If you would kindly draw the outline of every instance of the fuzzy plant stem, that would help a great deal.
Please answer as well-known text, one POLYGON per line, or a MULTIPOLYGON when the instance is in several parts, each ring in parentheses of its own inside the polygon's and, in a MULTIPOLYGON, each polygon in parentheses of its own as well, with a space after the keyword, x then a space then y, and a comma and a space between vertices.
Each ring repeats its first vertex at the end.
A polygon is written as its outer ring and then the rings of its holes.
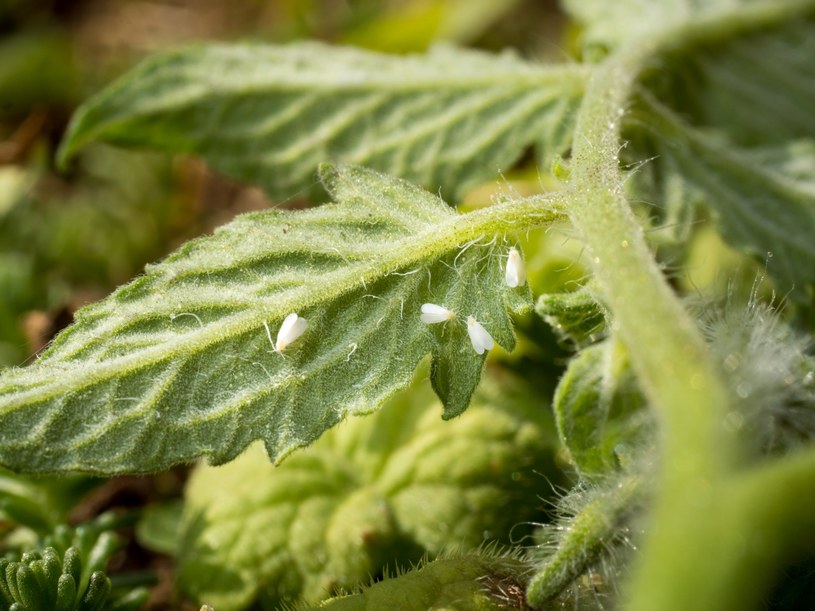
MULTIPOLYGON (((582 233, 594 271, 613 316, 613 330, 627 347, 639 382, 660 419, 662 458, 660 489, 644 556, 664 563, 663 549, 680 550, 683 533, 672 520, 686 503, 708 498, 704 492, 711 482, 719 480, 734 462, 736 447, 723 425, 731 398, 719 372, 695 324, 672 291, 650 253, 641 228, 629 206, 623 190, 624 177, 619 167, 620 126, 631 90, 643 60, 651 54, 638 46, 624 49, 608 58, 589 83, 576 127, 571 179, 576 195, 570 213, 573 224, 582 233)), ((544 603, 532 589, 528 594, 533 606, 544 603)), ((665 607, 651 604, 650 609, 665 607)))
MULTIPOLYGON (((575 197, 569 210, 573 224, 582 234, 594 271, 613 316, 613 330, 628 348, 634 370, 661 423, 661 476, 642 554, 631 581, 627 608, 634 611, 738 608, 725 603, 733 584, 714 580, 733 561, 731 543, 718 537, 722 512, 735 507, 718 492, 735 472, 739 453, 737 439, 723 425, 733 401, 721 375, 694 322, 669 287, 649 251, 642 231, 629 206, 623 190, 624 177, 619 166, 620 124, 638 76, 659 53, 707 38, 715 41, 745 31, 767 27, 790 18, 812 2, 764 3, 678 29, 624 46, 599 65, 589 83, 577 119, 573 148, 570 189, 575 197), (687 593, 695 590, 690 607, 687 593)), ((538 607, 545 603, 541 591, 528 590, 529 602, 538 607)))
POLYGON ((604 491, 591 501, 563 526, 555 527, 566 529, 558 541, 558 546, 541 569, 530 581, 527 587, 527 595, 530 600, 545 601, 552 599, 589 570, 617 539, 626 520, 641 504, 644 486, 639 477, 629 477, 620 481, 611 489, 604 491))

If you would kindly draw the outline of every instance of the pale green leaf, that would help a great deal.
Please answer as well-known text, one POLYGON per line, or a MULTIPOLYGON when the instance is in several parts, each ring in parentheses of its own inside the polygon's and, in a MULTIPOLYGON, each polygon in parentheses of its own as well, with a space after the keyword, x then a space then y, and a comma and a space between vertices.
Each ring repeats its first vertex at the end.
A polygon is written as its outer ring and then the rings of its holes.
POLYGON ((298 212, 274 210, 244 215, 210 236, 189 242, 139 279, 77 313, 76 320, 31 367, 7 370, 0 381, 0 464, 34 473, 74 469, 102 473, 154 471, 204 455, 217 464, 230 460, 254 439, 262 438, 270 455, 277 459, 310 442, 349 414, 369 413, 409 380, 417 364, 429 352, 437 359, 456 359, 462 368, 433 383, 444 397, 447 417, 461 413, 477 385, 485 355, 477 355, 466 336, 457 330, 471 314, 486 327, 498 344, 511 351, 515 341, 507 306, 531 308, 529 288, 507 289, 502 276, 507 247, 486 238, 496 222, 490 210, 459 216, 437 197, 402 181, 357 167, 323 167, 324 182, 338 203, 298 212), (295 311, 308 322, 308 330, 283 353, 274 352, 271 341, 285 316, 295 311), (460 314, 456 319, 430 326, 420 322, 419 312, 422 302, 438 303, 460 314))
MULTIPOLYGON (((619 0, 615 1, 599 0, 563 0, 562 5, 569 14, 586 29, 584 36, 587 43, 615 46, 633 37, 641 37, 646 33, 677 20, 685 21, 694 14, 694 9, 698 11, 700 7, 693 7, 694 0, 665 0, 657 2, 650 0, 619 0)), ((700 0, 703 5, 717 4, 714 2, 700 0)))
POLYGON ((617 47, 634 38, 647 38, 662 30, 675 29, 684 24, 695 22, 733 19, 733 24, 737 26, 739 21, 739 12, 748 9, 770 13, 781 13, 788 7, 813 5, 810 0, 620 0, 613 1, 601 0, 563 0, 564 8, 586 28, 585 38, 588 44, 617 47))
POLYGON ((268 609, 303 599, 315 602, 334 593, 364 585, 390 567, 418 560, 422 554, 436 555, 449 545, 471 550, 485 541, 509 542, 511 538, 523 536, 525 529, 517 524, 537 518, 542 475, 552 471, 554 447, 547 410, 509 399, 502 386, 487 395, 479 392, 470 410, 447 424, 438 418, 438 406, 425 383, 400 396, 375 415, 348 421, 278 467, 271 465, 257 445, 226 467, 197 467, 188 485, 179 578, 188 596, 224 609, 242 609, 258 597, 268 609))
POLYGON ((588 477, 605 474, 618 468, 638 450, 638 437, 647 418, 643 414, 644 399, 638 388, 629 364, 626 350, 619 342, 609 339, 582 350, 572 361, 554 393, 554 408, 559 436, 580 474, 588 477))
MULTIPOLYGON (((509 166, 544 133, 553 133, 563 140, 571 135, 555 129, 574 111, 582 92, 585 73, 577 66, 545 67, 522 61, 510 54, 495 55, 436 47, 428 55, 399 57, 309 43, 281 47, 257 45, 199 46, 152 58, 86 103, 74 117, 59 154, 63 163, 89 142, 97 140, 180 153, 194 153, 228 176, 263 187, 270 194, 288 196, 315 185, 315 169, 325 160, 361 163, 453 195, 509 166)), ((568 140, 547 143, 546 150, 558 152, 570 145, 568 140)))
POLYGON ((493 611, 528 608, 525 601, 523 576, 528 568, 525 562, 509 556, 482 553, 452 554, 436 560, 421 567, 374 584, 360 593, 331 600, 310 610, 327 609, 334 611, 366 611, 376 609, 398 609, 402 611, 425 611, 429 609, 451 611, 493 611))

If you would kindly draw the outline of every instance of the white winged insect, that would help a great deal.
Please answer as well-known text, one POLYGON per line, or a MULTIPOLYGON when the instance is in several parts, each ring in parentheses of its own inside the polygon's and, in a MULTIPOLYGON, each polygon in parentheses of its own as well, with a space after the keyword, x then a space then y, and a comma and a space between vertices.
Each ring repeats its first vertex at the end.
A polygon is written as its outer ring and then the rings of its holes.
POLYGON ((428 324, 442 323, 455 318, 456 316, 455 312, 436 304, 430 303, 426 303, 421 305, 421 321, 428 324))
POLYGON ((526 273, 524 263, 519 252, 515 247, 510 247, 505 273, 505 280, 507 285, 512 288, 522 286, 526 281, 526 273))
POLYGON ((494 340, 482 325, 472 316, 468 316, 467 321, 467 329, 470 340, 476 353, 480 355, 494 347, 494 340))
POLYGON ((277 334, 276 342, 274 347, 276 351, 282 353, 287 347, 304 333, 307 327, 307 322, 304 318, 299 317, 297 313, 290 313, 284 319, 277 334))

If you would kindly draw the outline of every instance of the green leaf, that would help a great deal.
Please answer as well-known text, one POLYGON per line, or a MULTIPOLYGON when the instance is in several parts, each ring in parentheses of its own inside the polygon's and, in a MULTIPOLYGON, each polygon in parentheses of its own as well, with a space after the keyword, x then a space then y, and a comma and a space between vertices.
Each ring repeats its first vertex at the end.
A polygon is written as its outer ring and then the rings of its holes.
POLYGON ((717 37, 699 42, 692 41, 664 53, 658 64, 643 76, 643 85, 666 106, 678 112, 686 122, 710 135, 739 148, 777 146, 796 140, 815 137, 815 116, 809 111, 815 96, 815 66, 811 60, 815 50, 815 1, 801 2, 776 2, 777 7, 792 4, 801 4, 801 15, 768 28, 725 39, 717 37))
POLYGON ((605 328, 605 319, 604 308, 598 303, 597 296, 598 288, 592 284, 582 286, 575 291, 564 293, 553 293, 541 295, 535 306, 536 312, 548 323, 552 326, 556 334, 562 339, 567 339, 575 344, 580 345, 596 340, 605 328))
POLYGON ((136 528, 136 538, 141 546, 150 550, 169 555, 175 555, 178 549, 179 541, 179 526, 183 509, 183 504, 180 498, 168 501, 154 503, 145 507, 136 528))
POLYGON ((624 346, 611 338, 582 350, 570 363, 555 392, 554 405, 557 426, 561 441, 581 475, 589 477, 605 474, 618 469, 639 448, 641 435, 648 418, 643 410, 645 400, 638 389, 624 346))
POLYGON ((815 146, 815 117, 809 110, 815 97, 815 67, 809 58, 815 51, 815 2, 778 2, 776 8, 757 2, 769 12, 800 5, 801 16, 742 36, 710 39, 676 46, 660 57, 659 68, 646 73, 627 122, 626 136, 631 144, 627 158, 631 162, 650 159, 632 178, 636 196, 646 201, 659 201, 664 212, 657 222, 670 227, 677 238, 684 240, 694 219, 694 208, 700 204, 710 210, 725 240, 764 263, 782 293, 792 292, 797 301, 809 301, 815 277, 815 199, 813 157, 815 146))
POLYGON ((0 382, 0 461, 13 469, 44 472, 78 470, 106 473, 155 471, 204 455, 217 464, 233 459, 251 441, 260 437, 275 460, 308 443, 348 415, 373 411, 388 397, 408 383, 417 364, 430 351, 436 359, 457 359, 461 369, 433 382, 446 398, 445 415, 461 413, 476 387, 484 360, 456 328, 472 315, 509 351, 515 341, 507 308, 530 309, 529 287, 507 288, 502 275, 507 248, 483 239, 498 226, 500 207, 458 216, 440 199, 405 182, 356 167, 323 167, 324 182, 339 203, 297 213, 273 210, 242 216, 209 237, 191 241, 159 265, 148 267, 146 275, 76 314, 76 323, 60 335, 38 361, 29 367, 6 371, 0 382), (306 319, 310 328, 284 354, 273 351, 273 334, 292 311, 306 319), (421 322, 418 313, 423 302, 439 303, 457 312, 459 318, 432 326, 421 322))
MULTIPOLYGON (((542 132, 550 133, 574 111, 583 88, 585 73, 577 66, 545 67, 524 62, 509 54, 493 56, 473 51, 436 48, 424 56, 399 57, 309 43, 280 47, 259 45, 199 46, 152 58, 86 103, 75 115, 59 153, 63 164, 88 142, 99 141, 200 155, 214 168, 231 177, 263 187, 269 194, 287 196, 315 185, 314 174, 318 164, 326 160, 360 163, 454 195, 510 166, 542 132)), ((546 150, 562 151, 570 141, 549 142, 546 150)))
POLYGON ((618 0, 611 2, 604 0, 563 0, 565 10, 586 28, 585 39, 587 44, 616 47, 635 39, 649 39, 661 30, 675 29, 685 23, 720 20, 725 21, 730 16, 737 25, 739 18, 748 10, 784 13, 785 7, 807 6, 809 0, 662 0, 655 2, 648 0, 618 0))
POLYGON ((499 387, 485 396, 480 390, 473 406, 461 417, 446 423, 437 418, 438 406, 425 383, 403 394, 375 415, 348 422, 324 435, 316 444, 274 468, 257 445, 225 467, 197 467, 188 485, 179 570, 182 586, 194 600, 206 601, 217 608, 241 609, 259 596, 267 609, 303 598, 311 602, 364 583, 396 562, 416 561, 424 552, 435 556, 450 544, 471 550, 486 540, 508 543, 511 537, 522 537, 525 529, 516 525, 537 518, 542 473, 551 473, 555 445, 547 428, 547 412, 513 400, 499 387))
POLYGON ((723 140, 720 136, 696 128, 650 97, 642 125, 647 125, 653 136, 644 148, 658 157, 653 168, 637 182, 639 188, 668 191, 682 185, 672 206, 703 204, 709 208, 724 238, 732 245, 766 263, 768 272, 774 277, 780 290, 799 300, 808 301, 811 289, 815 282, 815 210, 815 171, 809 166, 815 157, 815 138, 764 148, 739 148, 723 140))

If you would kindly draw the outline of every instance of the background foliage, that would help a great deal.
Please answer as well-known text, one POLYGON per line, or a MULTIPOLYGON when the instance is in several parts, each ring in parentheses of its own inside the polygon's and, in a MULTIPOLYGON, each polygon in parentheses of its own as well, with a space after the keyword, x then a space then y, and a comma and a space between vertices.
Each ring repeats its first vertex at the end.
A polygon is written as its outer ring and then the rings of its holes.
POLYGON ((13 0, 0 8, 0 365, 13 366, 2 377, 1 462, 19 472, 153 473, 145 478, 0 474, 0 609, 270 608, 612 608, 805 608, 813 604, 813 502, 792 492, 811 489, 815 396, 812 356, 815 210, 814 7, 805 0, 562 2, 463 0, 182 2, 13 0), (291 310, 309 320, 307 332, 283 354, 272 349, 273 332, 291 310), (529 285, 510 290, 502 281, 507 250, 515 244, 524 252, 529 285), (470 314, 486 325, 499 346, 486 357, 472 352, 464 322, 470 314), (418 321, 419 306, 428 300, 455 309, 458 318, 432 327, 418 321), (204 455, 211 464, 176 466, 204 455))

